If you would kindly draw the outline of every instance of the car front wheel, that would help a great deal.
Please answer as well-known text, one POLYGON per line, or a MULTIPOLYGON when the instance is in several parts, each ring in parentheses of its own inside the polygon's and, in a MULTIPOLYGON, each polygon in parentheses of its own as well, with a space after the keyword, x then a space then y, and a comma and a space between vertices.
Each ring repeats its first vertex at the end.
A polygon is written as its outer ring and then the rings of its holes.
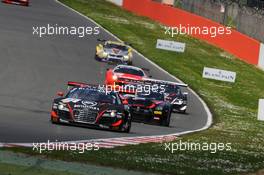
POLYGON ((170 124, 171 114, 171 110, 169 110, 165 118, 165 115, 162 121, 161 119, 161 125, 163 126, 167 126, 168 128, 170 124))

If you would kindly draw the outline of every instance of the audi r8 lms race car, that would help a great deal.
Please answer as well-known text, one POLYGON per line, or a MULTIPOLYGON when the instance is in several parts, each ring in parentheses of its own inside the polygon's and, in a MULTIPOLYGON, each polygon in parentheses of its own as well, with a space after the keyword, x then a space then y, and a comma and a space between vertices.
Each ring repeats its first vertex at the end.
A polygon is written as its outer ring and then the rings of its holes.
POLYGON ((132 56, 133 58, 132 52, 132 48, 122 42, 110 41, 103 40, 97 39, 100 41, 105 42, 102 44, 100 44, 96 46, 96 52, 95 56, 97 60, 116 63, 122 64, 126 64, 131 65, 132 63, 132 56))
POLYGON ((156 85, 163 86, 164 90, 164 92, 165 100, 171 103, 173 111, 182 113, 186 113, 187 108, 188 94, 187 92, 182 92, 181 88, 184 87, 186 88, 189 85, 185 84, 179 83, 167 81, 161 80, 152 79, 148 79, 144 81, 146 82, 144 83, 149 83, 153 85, 156 85))
POLYGON ((26 6, 29 6, 29 0, 2 0, 3 3, 14 4, 26 6))
POLYGON ((147 123, 157 123, 163 126, 169 126, 170 124, 171 113, 172 111, 171 104, 167 101, 165 101, 165 98, 163 93, 151 91, 150 93, 142 92, 137 92, 134 97, 131 97, 127 98, 128 102, 129 105, 131 110, 132 120, 135 121, 147 123))
POLYGON ((123 65, 119 65, 112 69, 108 69, 106 73, 105 82, 106 85, 122 85, 133 84, 137 84, 143 82, 145 78, 149 78, 148 77, 144 71, 143 69, 133 66, 123 65))
POLYGON ((63 123, 84 125, 98 127, 100 128, 116 130, 125 132, 129 132, 131 127, 131 115, 129 111, 129 107, 123 104, 118 93, 116 92, 106 92, 105 89, 99 88, 99 86, 93 85, 89 85, 82 83, 69 82, 68 85, 73 86, 65 96, 61 93, 57 94, 62 97, 54 99, 52 106, 51 115, 51 121, 54 123, 63 123))

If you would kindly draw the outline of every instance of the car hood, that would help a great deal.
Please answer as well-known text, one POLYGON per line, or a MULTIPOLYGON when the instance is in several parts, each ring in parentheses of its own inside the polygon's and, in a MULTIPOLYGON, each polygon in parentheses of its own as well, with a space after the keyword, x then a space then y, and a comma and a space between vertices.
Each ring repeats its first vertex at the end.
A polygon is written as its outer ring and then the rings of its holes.
POLYGON ((104 48, 104 52, 109 53, 107 54, 121 55, 128 55, 128 50, 122 50, 114 48, 104 48))
POLYGON ((134 75, 130 74, 120 73, 115 73, 116 76, 120 79, 121 78, 126 79, 139 80, 143 80, 143 77, 141 76, 134 75))
POLYGON ((58 100, 58 104, 66 104, 68 108, 71 108, 71 110, 78 109, 88 109, 99 112, 99 111, 103 111, 107 109, 111 109, 113 105, 108 103, 101 102, 95 101, 90 101, 81 99, 63 98, 58 100))

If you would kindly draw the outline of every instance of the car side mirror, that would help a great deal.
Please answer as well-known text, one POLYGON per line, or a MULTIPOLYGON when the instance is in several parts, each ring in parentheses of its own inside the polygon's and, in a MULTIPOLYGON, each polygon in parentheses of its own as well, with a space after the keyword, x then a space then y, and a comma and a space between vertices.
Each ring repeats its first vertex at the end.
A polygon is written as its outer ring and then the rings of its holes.
POLYGON ((129 100, 125 99, 122 101, 123 105, 128 105, 128 101, 129 100))
POLYGON ((56 93, 58 94, 57 95, 61 97, 65 96, 64 95, 64 93, 60 91, 56 93))

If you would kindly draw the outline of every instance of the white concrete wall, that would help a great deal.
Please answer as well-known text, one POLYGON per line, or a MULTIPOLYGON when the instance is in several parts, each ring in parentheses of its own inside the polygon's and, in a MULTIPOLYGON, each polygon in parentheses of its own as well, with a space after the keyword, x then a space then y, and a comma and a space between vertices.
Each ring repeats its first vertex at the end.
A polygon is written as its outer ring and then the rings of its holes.
POLYGON ((259 57, 258 66, 262 69, 264 70, 264 44, 262 43, 261 42, 260 48, 259 57))
POLYGON ((106 0, 113 3, 119 6, 123 6, 123 0, 106 0))

